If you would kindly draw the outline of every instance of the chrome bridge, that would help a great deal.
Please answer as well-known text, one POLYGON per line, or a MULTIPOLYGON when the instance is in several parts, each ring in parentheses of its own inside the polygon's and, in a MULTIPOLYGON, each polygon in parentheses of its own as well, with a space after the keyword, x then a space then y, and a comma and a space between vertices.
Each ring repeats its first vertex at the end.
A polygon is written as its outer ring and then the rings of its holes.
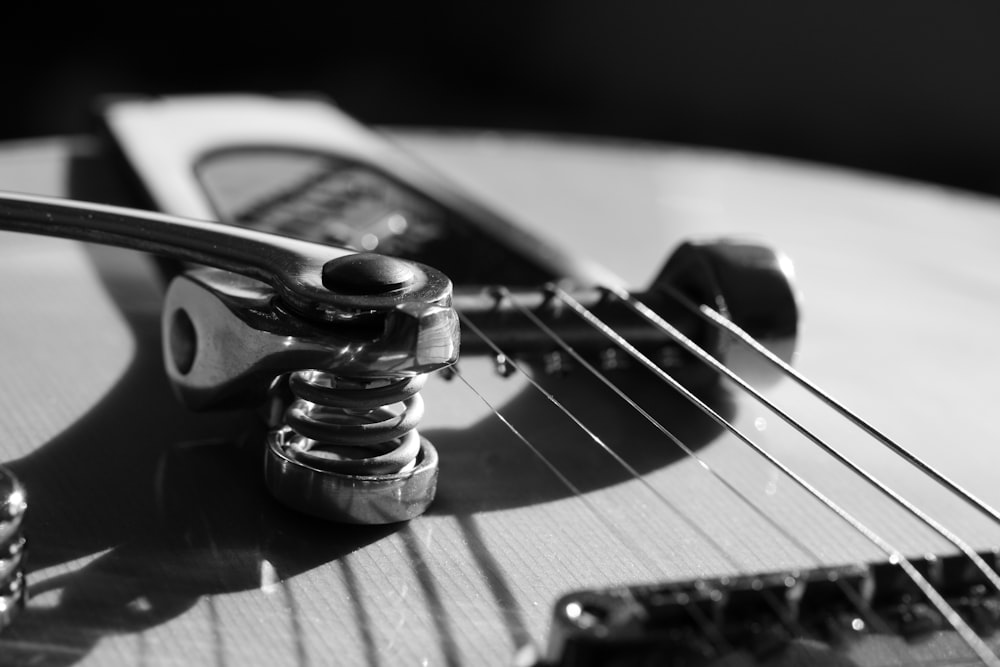
MULTIPOLYGON (((549 667, 585 667, 593 665, 658 665, 761 664, 773 660, 800 660, 782 664, 856 664, 847 661, 865 656, 886 659, 875 664, 925 664, 942 651, 949 655, 962 648, 949 620, 925 600, 909 578, 894 563, 886 562, 732 577, 699 579, 666 584, 579 591, 564 595, 554 606, 552 630, 545 657, 537 664, 549 667), (744 662, 725 662, 740 657, 744 662)), ((930 557, 912 562, 975 631, 993 645, 1000 626, 1000 595, 964 556, 930 557)), ((979 555, 996 571, 996 553, 984 553, 979 555)))

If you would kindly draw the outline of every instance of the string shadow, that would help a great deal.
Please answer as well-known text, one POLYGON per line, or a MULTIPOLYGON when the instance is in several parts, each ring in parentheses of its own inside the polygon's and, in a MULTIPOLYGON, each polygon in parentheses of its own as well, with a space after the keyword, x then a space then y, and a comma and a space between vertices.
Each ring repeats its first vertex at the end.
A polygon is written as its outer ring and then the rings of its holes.
MULTIPOLYGON (((540 383, 566 408, 565 412, 548 401, 541 393, 528 385, 508 404, 498 407, 504 418, 518 431, 520 437, 495 416, 487 416, 468 429, 428 429, 424 434, 438 449, 443 466, 436 499, 431 512, 460 515, 548 502, 626 482, 636 473, 644 475, 688 456, 671 438, 586 371, 579 368, 564 375, 538 376, 540 383), (573 485, 567 485, 544 463, 543 458, 573 485), (608 453, 613 451, 628 467, 608 453)), ((653 419, 694 452, 718 438, 722 428, 681 395, 650 374, 633 370, 611 374, 612 381, 653 419)), ((728 420, 737 410, 731 394, 718 383, 708 382, 695 389, 699 398, 728 420)))

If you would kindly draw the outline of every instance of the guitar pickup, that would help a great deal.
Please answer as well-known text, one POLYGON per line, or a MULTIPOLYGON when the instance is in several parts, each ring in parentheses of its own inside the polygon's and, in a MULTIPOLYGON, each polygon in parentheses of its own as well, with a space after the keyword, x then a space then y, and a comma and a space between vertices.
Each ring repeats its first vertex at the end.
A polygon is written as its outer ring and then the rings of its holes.
MULTIPOLYGON (((921 659, 921 640, 945 643, 955 634, 946 618, 920 594, 910 578, 893 561, 742 576, 698 579, 662 584, 576 591, 563 596, 555 605, 551 632, 544 659, 538 664, 550 667, 595 667, 601 665, 706 665, 736 654, 763 662, 794 646, 807 646, 810 655, 846 657, 875 650, 903 653, 904 664, 921 659)), ((1000 627, 1000 595, 988 582, 985 575, 963 555, 910 561, 975 631, 988 640, 1000 627)), ((996 571, 996 553, 979 554, 996 571)))

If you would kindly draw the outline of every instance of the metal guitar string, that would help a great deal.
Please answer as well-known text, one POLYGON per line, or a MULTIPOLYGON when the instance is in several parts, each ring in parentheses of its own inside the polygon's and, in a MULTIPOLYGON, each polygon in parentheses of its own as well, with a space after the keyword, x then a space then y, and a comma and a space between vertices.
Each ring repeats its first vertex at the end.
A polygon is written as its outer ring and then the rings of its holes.
POLYGON ((465 386, 469 388, 478 399, 483 402, 496 418, 543 463, 546 467, 574 496, 579 498, 595 516, 611 532, 628 545, 633 554, 647 561, 645 565, 653 569, 648 560, 648 556, 641 555, 642 550, 616 528, 593 506, 580 489, 525 436, 479 391, 466 379, 459 369, 453 367, 452 372, 453 377, 457 377, 465 386))
POLYGON ((1000 525, 1000 511, 992 507, 910 451, 890 438, 778 357, 736 324, 705 304, 697 305, 671 286, 662 286, 664 291, 684 306, 710 323, 734 336, 808 391, 817 397, 852 423, 900 457, 965 501, 1000 525))
MULTIPOLYGON (((590 368, 592 372, 704 468, 719 480, 756 513, 818 562, 818 555, 770 518, 748 498, 712 469, 681 441, 587 362, 560 337, 514 299, 510 299, 511 303, 542 329, 547 335, 590 368)), ((506 365, 526 378, 531 386, 565 414, 638 482, 648 488, 668 507, 672 507, 671 502, 651 486, 647 480, 590 430, 549 392, 542 387, 522 368, 514 362, 476 325, 464 318, 464 324, 487 344, 506 365)), ((573 494, 581 499, 592 513, 620 539, 622 534, 608 522, 572 482, 522 434, 462 376, 462 380, 509 430, 528 447, 573 494)), ((893 634, 886 623, 848 586, 838 578, 836 583, 864 620, 874 628, 886 634, 893 634)), ((722 655, 732 651, 732 647, 710 620, 704 617, 696 606, 686 606, 685 610, 722 655)), ((771 592, 762 591, 763 599, 790 633, 790 637, 803 636, 804 632, 771 592)), ((683 519, 695 530, 734 568, 740 567, 724 547, 696 525, 683 519)), ((635 553, 638 547, 629 539, 628 548, 635 553)), ((508 292, 502 288, 496 294, 503 295, 508 292)), ((899 647, 893 646, 894 652, 901 655, 899 647)), ((900 665, 909 663, 900 660, 900 665)))
MULTIPOLYGON (((696 455, 693 451, 646 412, 604 375, 591 365, 557 334, 514 299, 508 299, 510 303, 527 317, 572 356, 668 437, 697 462, 732 491, 750 508, 814 559, 820 561, 818 555, 764 513, 760 508, 696 455)), ((836 583, 863 619, 877 631, 892 636, 892 631, 870 606, 861 600, 857 592, 838 579, 836 583)), ((585 502, 591 512, 598 512, 566 477, 511 425, 508 420, 462 377, 464 383, 484 401, 498 419, 507 425, 563 482, 570 489, 585 502)), ((685 609, 711 642, 724 652, 730 649, 728 643, 711 621, 699 614, 697 608, 686 607, 685 609)), ((795 621, 783 613, 779 603, 771 595, 766 600, 783 624, 791 628, 795 637, 795 621)), ((898 657, 896 664, 918 664, 903 653, 903 648, 893 643, 890 650, 898 657)), ((524 370, 507 360, 507 356, 494 344, 489 345, 499 357, 503 357, 506 364, 528 377, 524 370)), ((473 325, 471 329, 484 340, 489 341, 484 333, 473 325)), ((943 664, 920 661, 919 664, 943 664)), ((724 550, 719 551, 727 559, 728 555, 724 550)), ((500 289, 497 295, 502 295, 505 290, 500 289)), ((599 519, 607 525, 603 518, 598 514, 599 519)))
MULTIPOLYGON (((557 333, 515 298, 508 298, 507 302, 543 332, 594 377, 600 381, 652 425, 736 496, 750 509, 818 563, 822 560, 819 555, 790 531, 770 517, 754 502, 717 471, 712 468, 688 446, 651 415, 603 373, 589 362, 557 333)), ((880 633, 889 635, 893 632, 882 618, 861 599, 856 591, 838 578, 835 583, 867 623, 880 633)), ((911 656, 904 656, 901 648, 893 643, 892 648, 900 659, 896 664, 943 665, 972 664, 965 661, 958 662, 936 660, 913 662, 911 656)), ((501 288, 500 292, 506 297, 510 297, 509 291, 501 288)))
MULTIPOLYGON (((745 503, 814 559, 819 560, 818 556, 799 540, 769 517, 747 497, 736 489, 716 471, 711 468, 683 443, 658 422, 604 375, 590 364, 575 350, 515 299, 511 299, 509 303, 530 319, 551 338, 599 379, 687 453, 706 470, 725 485, 745 503)), ((607 525, 605 520, 572 483, 493 406, 462 376, 463 382, 482 400, 498 419, 502 422, 577 496, 587 505, 588 509, 607 525)), ((837 583, 862 617, 878 631, 888 635, 893 633, 873 610, 860 599, 855 591, 838 579, 837 583)), ((709 620, 691 612, 698 610, 686 609, 705 634, 719 649, 726 650, 729 644, 709 620)), ((944 665, 971 664, 965 661, 920 661, 916 663, 908 656, 902 654, 902 648, 893 643, 892 650, 900 658, 896 664, 944 665)), ((492 350, 505 359, 505 363, 524 375, 524 370, 516 366, 495 344, 490 344, 492 350)), ((785 625, 795 624, 793 620, 779 613, 779 617, 785 625)), ((473 325, 476 334, 486 341, 487 337, 473 325)), ((770 606, 776 607, 777 603, 769 600, 770 606)), ((996 664, 984 658, 986 664, 996 664)), ((617 530, 609 526, 618 535, 617 530)))
MULTIPOLYGON (((511 297, 509 290, 501 287, 497 291, 498 299, 504 299, 583 367, 589 373, 609 389, 665 436, 687 456, 697 463, 749 509, 812 559, 819 565, 822 561, 819 555, 787 529, 768 515, 744 493, 713 468, 692 449, 591 363, 538 317, 516 299, 511 297)), ((884 620, 867 604, 863 601, 858 593, 838 577, 834 583, 868 625, 881 633, 891 635, 892 631, 884 620)), ((791 632, 791 637, 806 635, 798 623, 791 617, 771 592, 763 591, 765 601, 779 619, 791 632)), ((713 539, 708 537, 709 542, 716 545, 717 551, 734 566, 738 566, 724 549, 713 539)), ((616 453, 609 452, 628 471, 632 472, 632 468, 616 453)), ((684 608, 691 615, 700 615, 700 609, 694 604, 684 608)), ((892 645, 893 651, 898 657, 905 658, 900 647, 892 645)), ((641 476, 640 483, 649 486, 645 478, 641 476)), ((526 376, 532 385, 538 387, 530 376, 526 376)), ((902 659, 896 663, 901 665, 908 664, 902 659)), ((698 623, 704 625, 705 620, 698 623)))
MULTIPOLYGON (((529 309, 512 297, 509 301, 520 314, 529 320, 567 353, 591 375, 603 384, 667 438, 686 455, 720 483, 746 507, 767 523, 801 551, 820 565, 822 560, 818 553, 789 530, 771 517, 750 498, 719 472, 713 468, 691 448, 641 406, 605 374, 588 361, 573 347, 529 309)), ((877 615, 860 597, 857 592, 838 577, 834 582, 868 624, 884 634, 893 634, 888 624, 877 615)), ((504 290, 507 297, 510 291, 504 290)))
MULTIPOLYGON (((547 457, 525 436, 477 389, 467 380, 458 368, 451 368, 452 377, 457 377, 524 446, 570 491, 573 496, 581 501, 590 513, 636 557, 640 559, 652 572, 656 569, 646 551, 620 530, 596 508, 583 492, 547 457)), ((691 616, 704 632, 723 654, 732 650, 728 643, 707 619, 696 613, 691 616)), ((474 325, 466 321, 464 323, 494 349, 498 349, 488 337, 474 325)), ((525 377, 529 376, 515 363, 508 360, 508 364, 525 377)))
POLYGON ((605 289, 625 304, 634 312, 667 335, 704 363, 736 384, 743 390, 778 416, 801 435, 836 459, 883 494, 947 540, 972 562, 999 593, 1000 591, 1000 577, 969 544, 948 528, 909 501, 827 442, 820 438, 765 396, 741 377, 644 304, 623 290, 610 287, 605 289))
MULTIPOLYGON (((642 474, 627 462, 553 395, 544 388, 519 365, 508 357, 506 363, 518 373, 523 376, 530 385, 573 422, 589 439, 606 453, 635 480, 650 492, 657 500, 666 505, 672 507, 671 501, 645 479, 642 474)), ((498 356, 506 354, 480 328, 463 316, 460 316, 464 326, 481 338, 498 356)), ((722 552, 721 545, 694 524, 688 524, 705 539, 713 544, 722 552)), ((579 488, 571 484, 563 473, 557 473, 564 484, 568 484, 575 495, 584 497, 579 488)), ((555 472, 555 466, 548 459, 543 458, 544 463, 555 472)), ((730 566, 739 568, 740 564, 727 556, 730 566)), ((513 430, 509 422, 501 417, 502 421, 513 430)), ((532 447, 538 456, 543 456, 537 448, 532 447)))
MULTIPOLYGON (((608 445, 550 392, 543 387, 529 374, 515 362, 508 359, 507 363, 526 379, 529 384, 565 415, 599 447, 635 480, 650 492, 663 504, 673 509, 673 504, 640 473, 608 445)), ((685 522, 708 543, 734 568, 742 567, 714 538, 693 522, 682 517, 685 522)), ((779 619, 795 633, 799 631, 794 620, 788 617, 773 594, 765 592, 763 597, 779 619)), ((467 318, 463 318, 464 325, 483 340, 498 356, 506 356, 499 346, 467 318)))
MULTIPOLYGON (((647 421, 668 438, 689 457, 696 462, 734 495, 747 507, 817 563, 821 562, 819 555, 787 529, 768 515, 754 502, 717 471, 711 467, 689 447, 605 375, 584 358, 581 354, 526 307, 510 295, 509 291, 501 287, 497 294, 505 298, 520 314, 528 319, 592 375, 606 386, 647 421)), ((862 599, 858 593, 838 577, 834 582, 866 623, 878 632, 887 635, 893 634, 887 623, 862 599)), ((785 625, 791 627, 797 624, 784 613, 772 595, 766 600, 785 625)), ((909 657, 903 654, 903 648, 892 642, 891 649, 897 658, 896 665, 914 664, 909 657)), ((691 615, 699 609, 685 608, 691 615)), ((920 665, 932 664, 921 660, 920 665)), ((800 631, 797 636, 804 636, 800 631)))
POLYGON ((900 567, 985 665, 1000 667, 1000 660, 983 641, 907 558, 890 543, 763 448, 681 384, 558 286, 552 286, 553 293, 590 325, 677 391, 707 416, 769 462, 785 475, 836 514, 860 534, 881 549, 888 557, 890 562, 900 567))
MULTIPOLYGON (((654 496, 657 500, 666 505, 672 507, 672 503, 660 490, 656 488, 637 470, 616 452, 599 436, 592 430, 584 424, 582 420, 564 405, 550 392, 543 387, 529 374, 515 362, 508 359, 507 363, 526 379, 528 383, 548 401, 569 418, 589 439, 606 453, 635 480, 654 496)), ((466 318, 460 316, 464 325, 483 340, 496 354, 506 356, 504 352, 475 325, 466 318)), ((720 544, 696 525, 689 521, 689 525, 705 539, 711 543, 722 553, 725 553, 720 544)), ((732 567, 741 568, 740 564, 726 554, 726 559, 732 567)))

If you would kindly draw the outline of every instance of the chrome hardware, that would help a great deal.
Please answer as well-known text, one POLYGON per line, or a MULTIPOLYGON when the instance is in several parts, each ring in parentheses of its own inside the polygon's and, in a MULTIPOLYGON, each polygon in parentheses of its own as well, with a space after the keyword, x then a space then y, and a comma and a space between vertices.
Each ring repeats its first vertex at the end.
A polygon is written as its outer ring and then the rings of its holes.
POLYGON ((361 314, 384 312, 407 303, 450 305, 451 284, 447 277, 435 270, 410 262, 405 263, 415 269, 415 281, 400 289, 368 293, 329 289, 323 282, 324 266, 333 260, 355 254, 353 250, 295 239, 241 227, 133 209, 24 194, 2 193, 0 197, 0 229, 72 239, 145 251, 181 261, 219 268, 265 283, 271 287, 280 301, 297 315, 316 320, 338 320, 353 319, 361 314))
POLYGON ((344 378, 317 371, 298 371, 288 378, 289 389, 296 398, 284 413, 284 425, 269 433, 264 478, 272 493, 284 503, 304 512, 351 523, 384 523, 409 519, 423 513, 433 496, 437 475, 437 452, 415 429, 423 413, 423 402, 418 392, 424 384, 427 375, 385 381, 344 378))
MULTIPOLYGON (((884 561, 815 568, 604 589, 579 590, 566 594, 554 605, 551 630, 545 654, 535 667, 577 667, 605 664, 608 655, 623 664, 700 665, 768 663, 781 650, 810 646, 813 653, 791 654, 815 657, 799 664, 849 664, 838 659, 831 662, 817 658, 860 654, 882 642, 894 640, 893 664, 918 664, 927 658, 920 650, 924 640, 940 639, 954 631, 949 620, 916 592, 912 582, 894 562, 884 561)), ((972 621, 983 636, 992 637, 1000 628, 1000 596, 962 554, 940 557, 928 556, 913 563, 962 617, 972 621)), ((995 552, 980 553, 992 572, 998 568, 995 552)))
MULTIPOLYGON (((790 361, 796 342, 799 308, 790 259, 771 248, 749 242, 719 241, 681 244, 669 258, 648 290, 632 295, 712 354, 724 357, 727 364, 764 382, 778 378, 769 368, 744 357, 742 347, 730 345, 730 339, 705 321, 690 304, 710 304, 760 341, 783 361, 790 361)), ((539 289, 463 288, 456 291, 453 305, 473 329, 481 330, 486 337, 470 336, 463 340, 463 354, 489 354, 495 357, 498 374, 509 375, 512 355, 549 373, 562 373, 573 367, 575 354, 605 371, 629 369, 633 365, 609 338, 593 329, 559 298, 557 285, 539 289)), ((572 298, 686 385, 700 385, 716 381, 717 374, 697 362, 669 335, 635 314, 614 289, 594 287, 571 290, 572 298)))
POLYGON ((27 506, 26 494, 23 487, 10 471, 0 467, 0 630, 10 624, 26 602, 27 592, 24 568, 24 559, 26 548, 26 541, 22 533, 22 525, 27 506))
POLYGON ((362 523, 386 523, 409 519, 423 512, 434 497, 437 472, 437 452, 414 430, 422 412, 418 391, 429 374, 456 361, 459 341, 458 318, 451 306, 451 283, 441 272, 417 263, 278 236, 254 230, 136 210, 41 197, 0 195, 0 229, 63 237, 143 250, 210 267, 191 270, 173 279, 164 300, 162 331, 166 372, 182 402, 196 409, 254 404, 290 393, 295 398, 267 438, 265 480, 274 497, 295 509, 328 519, 362 523))

